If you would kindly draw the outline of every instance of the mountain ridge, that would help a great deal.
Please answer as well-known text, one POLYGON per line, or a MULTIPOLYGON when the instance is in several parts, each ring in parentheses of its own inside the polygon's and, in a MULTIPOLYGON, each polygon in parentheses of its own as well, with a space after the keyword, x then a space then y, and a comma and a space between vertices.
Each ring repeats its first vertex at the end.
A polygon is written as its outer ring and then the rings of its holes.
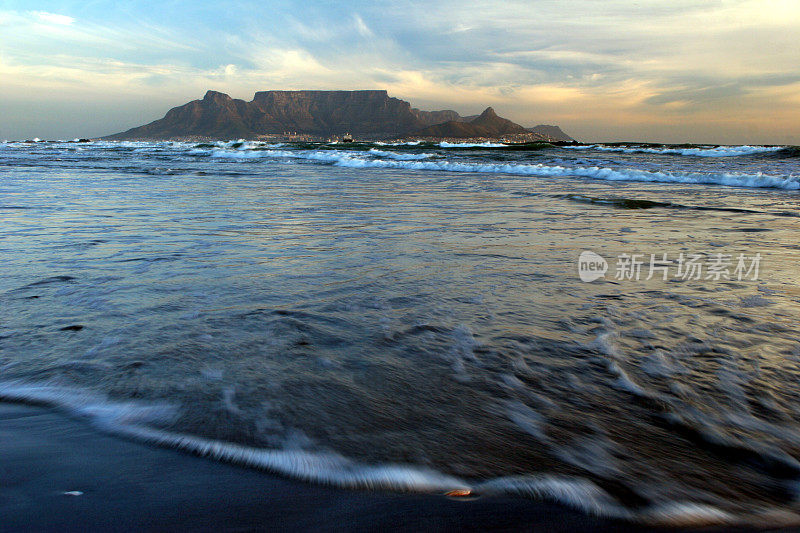
POLYGON ((557 125, 546 125, 542 124, 530 128, 526 128, 528 132, 544 135, 550 137, 555 141, 564 142, 576 142, 576 140, 567 134, 557 125))
MULTIPOLYGON (((463 117, 453 110, 425 111, 412 107, 409 102, 390 96, 386 90, 329 91, 325 90, 273 90, 256 92, 252 101, 236 99, 222 92, 208 90, 203 98, 172 108, 161 118, 144 125, 104 137, 111 140, 150 140, 258 138, 285 135, 324 138, 348 133, 363 139, 380 139, 416 136, 453 137, 495 137, 508 134, 519 135, 532 134, 523 127, 497 115, 492 108, 488 108, 479 116, 463 117)), ((535 131, 532 135, 545 136, 535 131)))
POLYGON ((410 137, 456 138, 494 138, 506 135, 523 135, 529 132, 524 127, 509 120, 498 116, 492 107, 488 107, 479 115, 470 121, 460 121, 454 120, 426 127, 410 134, 410 137))

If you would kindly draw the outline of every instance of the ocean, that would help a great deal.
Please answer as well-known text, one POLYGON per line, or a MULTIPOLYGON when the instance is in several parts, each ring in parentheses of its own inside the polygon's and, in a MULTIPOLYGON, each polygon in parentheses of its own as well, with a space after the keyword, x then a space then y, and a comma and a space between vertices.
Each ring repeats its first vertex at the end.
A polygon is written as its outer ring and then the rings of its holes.
POLYGON ((380 143, 140 142, 72 141, 0 143, 0 399, 51 406, 87 419, 107 432, 316 482, 358 489, 515 494, 558 501, 592 513, 647 522, 675 518, 723 523, 800 523, 800 289, 797 264, 800 259, 800 149, 788 146, 726 146, 623 144, 380 143))

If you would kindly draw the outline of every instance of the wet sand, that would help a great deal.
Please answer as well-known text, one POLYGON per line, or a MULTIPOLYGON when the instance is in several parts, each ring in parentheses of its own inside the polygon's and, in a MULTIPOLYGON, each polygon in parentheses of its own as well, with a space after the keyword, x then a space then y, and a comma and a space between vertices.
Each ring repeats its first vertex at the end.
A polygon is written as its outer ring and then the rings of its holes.
POLYGON ((524 530, 559 531, 624 531, 639 530, 627 524, 590 517, 558 505, 519 498, 481 498, 459 501, 440 495, 402 494, 344 490, 312 485, 189 455, 176 451, 151 447, 102 434, 83 421, 72 419, 49 409, 0 402, 0 531, 172 530, 217 531, 277 530, 282 531, 432 531, 524 530))

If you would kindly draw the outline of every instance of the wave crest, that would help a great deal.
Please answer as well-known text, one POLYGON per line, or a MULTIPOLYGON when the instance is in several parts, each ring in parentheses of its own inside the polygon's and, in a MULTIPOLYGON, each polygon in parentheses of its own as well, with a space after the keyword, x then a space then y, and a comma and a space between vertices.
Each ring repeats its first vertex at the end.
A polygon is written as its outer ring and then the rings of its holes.
POLYGON ((653 525, 684 526, 750 524, 762 526, 773 523, 783 526, 800 524, 800 516, 782 509, 767 509, 756 515, 734 516, 710 505, 679 501, 659 502, 646 507, 633 509, 625 506, 595 483, 583 477, 548 474, 509 476, 473 483, 429 469, 415 466, 390 464, 367 465, 358 463, 338 454, 276 449, 255 448, 159 429, 152 424, 167 424, 177 416, 178 409, 170 404, 149 404, 137 401, 115 402, 96 394, 48 383, 0 382, 0 400, 56 408, 85 419, 104 432, 221 461, 264 470, 307 481, 347 488, 389 490, 425 493, 446 493, 451 491, 481 495, 516 495, 558 503, 595 516, 653 525))
POLYGON ((593 150, 610 152, 631 153, 641 153, 706 157, 730 157, 750 155, 765 153, 777 152, 786 149, 782 146, 755 146, 749 145, 731 146, 670 148, 672 147, 655 148, 646 146, 611 146, 599 144, 593 145, 561 146, 565 149, 580 150, 593 150))
MULTIPOLYGON (((800 176, 773 176, 760 173, 750 174, 728 172, 714 173, 686 172, 678 173, 592 166, 590 167, 516 163, 484 163, 441 160, 431 161, 404 161, 365 157, 357 152, 266 150, 255 152, 258 156, 276 159, 297 159, 322 162, 350 168, 378 168, 435 171, 482 173, 507 174, 547 178, 558 177, 576 177, 612 181, 629 181, 719 185, 735 187, 754 188, 772 188, 788 190, 800 190, 800 176)), ((217 157, 230 157, 229 152, 217 157)))

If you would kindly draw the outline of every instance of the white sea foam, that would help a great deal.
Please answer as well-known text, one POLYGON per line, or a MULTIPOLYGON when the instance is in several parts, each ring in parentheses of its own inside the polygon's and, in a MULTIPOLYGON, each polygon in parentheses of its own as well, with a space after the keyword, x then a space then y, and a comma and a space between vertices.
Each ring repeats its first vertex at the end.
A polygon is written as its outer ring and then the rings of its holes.
POLYGON ((655 525, 666 527, 698 527, 725 524, 732 524, 736 521, 734 517, 717 508, 709 505, 686 502, 667 502, 648 509, 641 514, 640 520, 655 525))
MULTIPOLYGON (((617 169, 593 166, 589 167, 512 163, 492 163, 458 162, 444 160, 430 161, 403 161, 366 158, 353 151, 309 151, 264 150, 253 153, 274 158, 293 158, 327 162, 340 166, 354 168, 380 168, 437 171, 506 174, 549 178, 554 177, 578 177, 611 181, 630 181, 720 185, 734 187, 757 188, 773 188, 789 190, 800 190, 800 176, 773 176, 760 173, 750 174, 727 172, 710 173, 690 172, 655 172, 632 169, 617 169)), ((218 155, 218 157, 232 157, 228 155, 218 155)))
MULTIPOLYGON (((220 149, 218 150, 211 150, 210 153, 211 157, 215 158, 241 160, 262 158, 267 157, 267 151, 243 150, 234 150, 220 149)), ((204 153, 209 152, 206 150, 199 149, 193 153, 204 153)))
POLYGON ((514 422, 516 426, 539 441, 545 443, 549 443, 549 439, 546 434, 545 427, 545 417, 521 402, 516 400, 506 402, 506 413, 509 419, 514 422))
POLYGON ((484 142, 482 143, 471 143, 467 142, 461 143, 454 143, 445 141, 439 142, 439 147, 444 148, 465 148, 476 147, 491 148, 504 147, 508 145, 501 143, 484 142))
POLYGON ((334 453, 318 453, 295 450, 267 449, 255 448, 157 429, 152 424, 173 421, 177 415, 177 408, 166 404, 146 404, 139 402, 112 402, 98 395, 50 384, 11 383, 0 383, 0 400, 22 402, 57 407, 77 416, 86 418, 103 431, 228 462, 266 470, 310 481, 344 487, 378 489, 407 490, 421 492, 444 492, 454 490, 471 490, 470 485, 463 480, 421 467, 389 464, 375 465, 363 465, 334 453))
POLYGON ((385 142, 377 141, 373 144, 381 146, 416 146, 422 143, 420 141, 395 142, 385 142))
POLYGON ((601 151, 627 153, 645 153, 675 155, 682 155, 704 157, 728 157, 748 155, 781 151, 784 147, 776 146, 771 147, 746 145, 736 146, 697 147, 687 148, 655 148, 643 146, 639 147, 613 146, 599 145, 562 146, 566 149, 581 150, 586 150, 591 149, 601 151))
POLYGON ((227 462, 265 470, 309 481, 347 488, 394 490, 440 493, 459 490, 481 495, 518 495, 559 503, 596 516, 672 526, 754 523, 764 526, 774 523, 785 525, 797 524, 798 517, 780 509, 768 509, 760 513, 757 519, 750 515, 734 516, 711 506, 685 502, 666 501, 635 511, 627 508, 595 483, 582 477, 545 474, 500 477, 474 484, 427 468, 392 464, 367 465, 356 462, 335 453, 310 452, 299 449, 277 449, 255 448, 159 429, 153 425, 172 423, 177 419, 179 411, 173 404, 150 404, 138 401, 113 402, 101 395, 49 383, 0 382, 0 401, 19 402, 58 408, 74 416, 85 418, 104 432, 227 462))
POLYGON ((169 423, 177 417, 177 410, 173 405, 165 403, 121 402, 111 402, 99 395, 76 389, 48 383, 33 384, 18 382, 0 382, 0 400, 22 402, 61 408, 76 416, 86 417, 99 424, 105 424, 114 421, 121 424, 169 423))
POLYGON ((465 325, 460 325, 453 330, 453 344, 451 348, 452 366, 457 380, 464 381, 469 380, 469 376, 466 369, 466 361, 477 362, 477 359, 474 353, 474 349, 478 344, 473 335, 472 331, 465 325))
POLYGON ((578 477, 547 475, 531 475, 529 476, 512 476, 494 479, 483 483, 476 487, 477 491, 482 494, 518 494, 541 499, 548 499, 580 510, 589 514, 600 516, 622 518, 632 518, 632 513, 623 507, 610 495, 589 480, 578 477))
POLYGON ((419 153, 401 153, 385 151, 372 148, 368 152, 375 156, 387 158, 401 161, 408 160, 421 160, 433 157, 433 154, 419 153))

